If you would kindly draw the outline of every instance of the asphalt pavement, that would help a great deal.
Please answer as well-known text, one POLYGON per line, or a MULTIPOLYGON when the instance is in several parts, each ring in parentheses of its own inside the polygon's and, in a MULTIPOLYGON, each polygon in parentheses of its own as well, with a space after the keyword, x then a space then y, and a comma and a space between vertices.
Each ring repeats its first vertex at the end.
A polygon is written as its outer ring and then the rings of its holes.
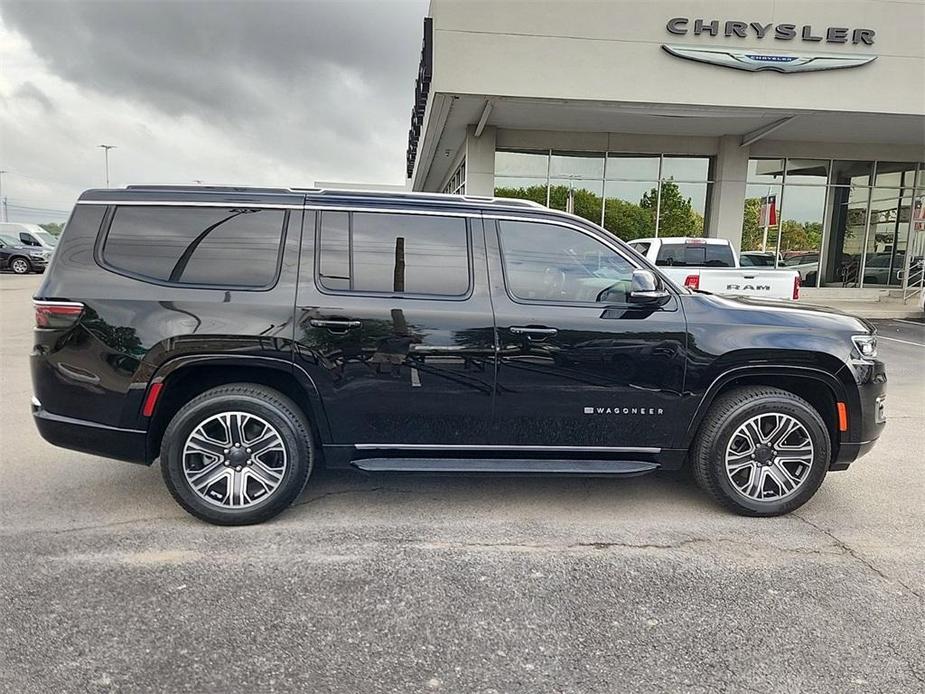
POLYGON ((743 519, 717 508, 682 475, 658 475, 625 480, 380 476, 327 472, 312 478, 299 504, 273 522, 246 528, 219 528, 200 523, 179 509, 163 486, 159 471, 55 448, 39 438, 30 416, 31 295, 41 278, 1 275, 0 285, 0 692, 679 692, 925 692, 925 326, 914 322, 882 321, 880 351, 889 368, 888 428, 876 449, 846 472, 831 474, 813 500, 791 516, 773 519, 743 519))

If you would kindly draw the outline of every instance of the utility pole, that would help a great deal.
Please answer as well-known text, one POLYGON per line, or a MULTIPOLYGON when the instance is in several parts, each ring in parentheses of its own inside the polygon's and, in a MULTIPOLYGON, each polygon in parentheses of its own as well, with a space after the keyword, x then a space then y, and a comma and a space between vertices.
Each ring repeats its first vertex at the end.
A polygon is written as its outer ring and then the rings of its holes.
POLYGON ((113 145, 101 144, 97 147, 104 149, 105 163, 105 176, 106 186, 108 189, 110 185, 109 170, 109 150, 117 147, 113 145))
POLYGON ((7 209, 6 200, 2 194, 2 175, 9 172, 6 170, 0 170, 0 221, 4 222, 8 222, 7 215, 7 209))

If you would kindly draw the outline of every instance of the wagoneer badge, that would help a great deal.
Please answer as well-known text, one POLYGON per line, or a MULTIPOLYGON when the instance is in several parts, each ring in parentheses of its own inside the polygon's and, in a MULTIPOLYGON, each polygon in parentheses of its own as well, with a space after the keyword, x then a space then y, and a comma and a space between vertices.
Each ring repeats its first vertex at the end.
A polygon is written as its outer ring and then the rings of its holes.
POLYGON ((664 414, 664 408, 642 407, 621 407, 584 407, 583 412, 587 415, 648 415, 659 416, 664 414))
POLYGON ((664 51, 681 58, 754 72, 769 70, 784 73, 806 72, 856 67, 872 62, 877 56, 866 55, 772 53, 746 49, 733 49, 714 47, 697 47, 670 45, 662 45, 664 51))

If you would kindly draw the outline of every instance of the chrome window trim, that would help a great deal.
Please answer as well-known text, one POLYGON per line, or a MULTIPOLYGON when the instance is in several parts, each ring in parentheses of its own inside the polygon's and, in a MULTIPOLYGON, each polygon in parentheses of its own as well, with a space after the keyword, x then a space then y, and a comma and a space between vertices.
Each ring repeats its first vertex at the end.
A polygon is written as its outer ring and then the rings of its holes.
POLYGON ((552 446, 530 445, 473 445, 451 444, 413 444, 365 443, 353 445, 358 450, 441 450, 464 451, 513 451, 588 452, 612 452, 657 454, 663 450, 658 447, 618 447, 596 446, 552 446))

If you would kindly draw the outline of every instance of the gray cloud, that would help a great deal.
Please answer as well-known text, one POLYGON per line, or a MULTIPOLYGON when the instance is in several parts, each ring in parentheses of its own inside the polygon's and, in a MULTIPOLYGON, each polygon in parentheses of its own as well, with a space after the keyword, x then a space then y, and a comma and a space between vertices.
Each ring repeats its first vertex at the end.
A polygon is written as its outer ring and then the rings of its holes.
POLYGON ((49 96, 33 83, 28 80, 20 85, 15 91, 13 95, 14 97, 33 101, 47 111, 53 111, 55 107, 49 96))
MULTIPOLYGON (((211 145, 227 149, 227 155, 263 159, 255 179, 266 180, 273 170, 305 170, 304 184, 312 178, 400 181, 426 0, 368 2, 344 0, 337 2, 14 2, 0 1, 0 22, 25 38, 50 72, 84 92, 105 97, 110 112, 76 115, 60 128, 91 130, 121 114, 121 106, 112 114, 112 103, 123 104, 126 121, 134 118, 136 131, 149 121, 138 113, 150 112, 153 120, 174 119, 180 128, 189 117, 209 128, 211 145)), ((47 107, 55 100, 24 76, 15 96, 29 97, 47 107)), ((134 152, 127 145, 118 155, 125 166, 134 152)), ((177 171, 177 178, 196 177, 195 172, 177 171)), ((132 179, 144 179, 144 171, 137 171, 132 179)), ((107 137, 95 132, 87 138, 107 137)))

